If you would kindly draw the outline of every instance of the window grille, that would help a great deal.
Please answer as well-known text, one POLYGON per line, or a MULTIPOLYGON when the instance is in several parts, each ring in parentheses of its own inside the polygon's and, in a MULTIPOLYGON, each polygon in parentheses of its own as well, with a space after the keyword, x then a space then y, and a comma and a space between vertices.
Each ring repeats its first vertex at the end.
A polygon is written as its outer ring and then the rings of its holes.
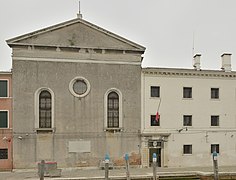
POLYGON ((108 124, 108 128, 119 128, 119 97, 117 93, 116 92, 113 92, 109 93, 108 98, 107 105, 108 111, 107 109, 108 124))
POLYGON ((51 95, 48 91, 45 90, 41 92, 39 96, 39 128, 50 128, 52 127, 51 122, 52 121, 51 114, 52 114, 51 111, 52 108, 51 105, 52 104, 51 95))
POLYGON ((183 154, 192 154, 192 145, 184 145, 183 148, 183 154))
POLYGON ((0 149, 0 159, 8 159, 8 149, 0 149))

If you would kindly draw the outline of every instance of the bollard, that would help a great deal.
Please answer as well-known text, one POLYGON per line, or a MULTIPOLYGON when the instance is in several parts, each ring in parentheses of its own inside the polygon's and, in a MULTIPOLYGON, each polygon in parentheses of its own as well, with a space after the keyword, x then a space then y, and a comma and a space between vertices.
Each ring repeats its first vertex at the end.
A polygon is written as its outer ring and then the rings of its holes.
POLYGON ((214 175, 214 180, 219 180, 218 167, 217 157, 217 153, 215 150, 213 153, 213 161, 214 175))
POLYGON ((130 176, 129 167, 129 155, 127 154, 125 154, 125 158, 126 170, 126 176, 127 180, 130 180, 130 176))
POLYGON ((105 180, 109 180, 109 161, 110 159, 108 154, 106 154, 105 157, 105 180))
POLYGON ((40 167, 39 176, 40 174, 40 180, 44 180, 44 176, 45 166, 45 161, 43 160, 41 160, 40 167))
POLYGON ((157 157, 156 153, 153 153, 153 180, 156 180, 156 167, 157 157))

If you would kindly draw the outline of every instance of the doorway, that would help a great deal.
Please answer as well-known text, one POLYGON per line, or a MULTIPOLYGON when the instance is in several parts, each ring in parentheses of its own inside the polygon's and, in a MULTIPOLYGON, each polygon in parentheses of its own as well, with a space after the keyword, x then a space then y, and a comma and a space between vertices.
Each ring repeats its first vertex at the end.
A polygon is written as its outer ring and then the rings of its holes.
POLYGON ((149 148, 149 167, 151 167, 153 162, 153 153, 156 153, 157 157, 157 167, 161 167, 161 148, 149 148))

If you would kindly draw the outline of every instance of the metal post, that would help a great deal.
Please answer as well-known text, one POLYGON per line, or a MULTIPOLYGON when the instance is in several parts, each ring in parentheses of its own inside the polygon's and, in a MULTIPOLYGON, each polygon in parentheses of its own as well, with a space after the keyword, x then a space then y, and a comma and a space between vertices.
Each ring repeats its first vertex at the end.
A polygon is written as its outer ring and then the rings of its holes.
POLYGON ((153 153, 153 180, 156 180, 156 167, 157 157, 156 153, 153 153))
POLYGON ((40 176, 40 180, 44 180, 44 176, 45 166, 45 161, 43 160, 41 160, 40 166, 40 170, 39 174, 40 176))
POLYGON ((217 153, 215 150, 213 153, 213 161, 214 175, 214 180, 219 180, 218 167, 217 157, 217 153))
POLYGON ((130 180, 130 176, 129 167, 129 155, 127 154, 125 154, 125 158, 126 170, 126 174, 127 180, 130 180))
POLYGON ((109 161, 110 159, 108 154, 106 154, 105 157, 105 180, 109 180, 109 161))

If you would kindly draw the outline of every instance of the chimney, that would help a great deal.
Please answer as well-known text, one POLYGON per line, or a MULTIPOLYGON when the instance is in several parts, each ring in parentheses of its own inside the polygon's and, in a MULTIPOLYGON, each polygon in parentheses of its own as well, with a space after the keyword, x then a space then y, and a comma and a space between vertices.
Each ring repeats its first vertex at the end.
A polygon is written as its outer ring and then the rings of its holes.
POLYGON ((194 54, 193 61, 193 65, 194 69, 199 71, 200 69, 200 60, 201 54, 196 54, 195 56, 194 54))
POLYGON ((233 55, 229 53, 225 53, 221 55, 222 61, 222 65, 221 69, 226 72, 231 72, 231 55, 233 55))

